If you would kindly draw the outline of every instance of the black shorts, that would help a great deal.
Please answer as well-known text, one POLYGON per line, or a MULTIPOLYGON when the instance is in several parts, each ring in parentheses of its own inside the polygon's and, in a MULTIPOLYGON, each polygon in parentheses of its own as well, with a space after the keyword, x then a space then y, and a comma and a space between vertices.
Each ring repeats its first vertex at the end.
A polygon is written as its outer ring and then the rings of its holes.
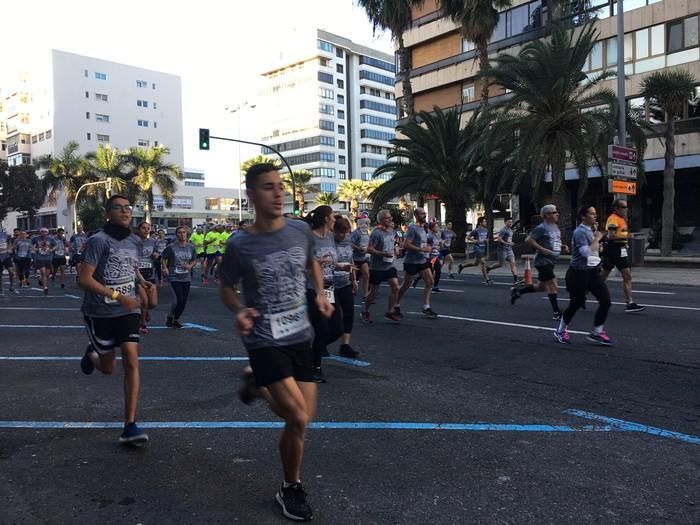
POLYGON ((384 282, 394 278, 398 277, 396 269, 393 267, 387 270, 374 270, 370 269, 369 279, 369 283, 374 285, 378 285, 384 282))
POLYGON ((55 270, 62 266, 66 266, 66 260, 65 256, 60 256, 58 257, 54 257, 52 263, 53 269, 55 270))
POLYGON ((366 259, 362 259, 364 260, 353 260, 353 264, 358 270, 362 268, 363 265, 369 265, 369 261, 366 259))
POLYGON ((450 254, 451 252, 449 248, 445 249, 443 249, 439 251, 439 256, 443 258, 450 254))
POLYGON ((293 377, 296 381, 305 382, 313 382, 314 378, 313 356, 310 342, 299 343, 299 344, 282 347, 267 347, 252 349, 248 351, 251 366, 257 386, 267 386, 280 381, 288 377, 293 377))
POLYGON ((135 343, 139 343, 140 339, 139 333, 140 321, 140 314, 128 314, 123 316, 110 318, 101 318, 85 316, 84 319, 90 342, 97 352, 109 352, 127 342, 135 343))
POLYGON ((200 252, 198 253, 197 254, 197 258, 201 258, 202 259, 206 258, 206 252, 200 252))
POLYGON ((156 282, 156 276, 153 268, 140 268, 139 271, 144 280, 154 283, 156 282))
POLYGON ((10 255, 6 255, 4 259, 0 263, 2 267, 8 270, 12 269, 14 263, 12 258, 10 255))
POLYGON ((421 271, 430 269, 431 265, 429 261, 424 262, 426 263, 404 263, 404 270, 408 275, 412 276, 420 273, 421 271))
POLYGON ((210 253, 206 254, 206 260, 210 263, 214 262, 217 256, 218 257, 220 255, 218 251, 215 253, 210 253))
POLYGON ((538 273, 538 280, 541 282, 545 282, 550 281, 556 278, 554 271, 554 266, 550 265, 543 265, 541 266, 536 266, 538 273))
POLYGON ((43 259, 36 259, 34 262, 34 268, 37 269, 45 268, 51 270, 52 270, 53 266, 53 260, 43 259))
POLYGON ((80 254, 76 253, 71 256, 70 261, 70 265, 73 266, 78 266, 76 265, 82 262, 82 254, 80 254))
POLYGON ((602 266, 604 270, 609 271, 616 267, 618 270, 622 271, 623 269, 630 268, 630 266, 627 255, 622 256, 622 248, 628 249, 627 248, 616 244, 609 243, 605 245, 602 260, 602 266))

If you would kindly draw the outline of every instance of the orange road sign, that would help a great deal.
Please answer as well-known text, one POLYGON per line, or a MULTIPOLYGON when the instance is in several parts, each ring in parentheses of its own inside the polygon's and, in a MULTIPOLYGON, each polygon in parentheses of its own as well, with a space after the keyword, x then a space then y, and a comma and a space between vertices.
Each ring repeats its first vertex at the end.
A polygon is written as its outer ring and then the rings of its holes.
POLYGON ((610 180, 609 183, 609 189, 608 187, 610 193, 615 193, 631 195, 637 195, 637 182, 630 182, 626 180, 610 180))

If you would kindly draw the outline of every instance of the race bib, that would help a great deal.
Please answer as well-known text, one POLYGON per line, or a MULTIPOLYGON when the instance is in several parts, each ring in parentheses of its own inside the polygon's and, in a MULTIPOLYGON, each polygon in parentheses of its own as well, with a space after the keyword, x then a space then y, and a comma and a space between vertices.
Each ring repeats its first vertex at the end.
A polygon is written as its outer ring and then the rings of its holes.
POLYGON ((141 269, 152 269, 153 265, 152 266, 152 262, 148 261, 140 261, 138 266, 140 270, 141 269))
POLYGON ((7 250, 7 246, 8 246, 7 242, 4 242, 0 243, 0 252, 5 253, 7 250))
POLYGON ((627 248, 621 248, 620 257, 627 257, 628 255, 628 253, 627 248))
MULTIPOLYGON (((135 287, 134 282, 130 282, 119 285, 113 285, 115 286, 106 285, 109 287, 123 295, 130 297, 135 297, 135 287)), ((111 297, 105 297, 104 299, 107 304, 112 305, 118 305, 120 301, 111 299, 111 297)))
POLYGON ((554 240, 552 244, 553 246, 552 251, 556 253, 560 253, 561 251, 561 241, 559 240, 554 240))
POLYGON ((269 315, 270 326, 272 335, 274 339, 281 339, 309 328, 309 321, 306 312, 306 305, 301 305, 293 309, 285 312, 269 315))
POLYGON ((61 249, 58 249, 54 252, 56 256, 62 257, 60 256, 65 256, 65 253, 63 248, 59 248, 61 249))
POLYGON ((335 304, 335 296, 333 287, 329 287, 331 288, 324 288, 324 294, 330 303, 335 304))
POLYGON ((383 262, 388 263, 390 263, 394 261, 394 256, 390 256, 392 257, 384 257, 382 258, 383 262))
POLYGON ((179 264, 175 266, 175 273, 178 274, 184 274, 189 273, 189 270, 184 266, 179 264))

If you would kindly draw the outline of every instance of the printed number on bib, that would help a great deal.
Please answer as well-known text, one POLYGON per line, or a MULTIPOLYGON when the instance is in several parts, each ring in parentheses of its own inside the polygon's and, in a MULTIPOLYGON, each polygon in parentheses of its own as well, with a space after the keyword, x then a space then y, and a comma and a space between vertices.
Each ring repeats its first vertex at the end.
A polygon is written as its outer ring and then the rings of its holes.
POLYGON ((331 286, 331 288, 324 288, 324 294, 330 303, 335 304, 335 299, 334 290, 331 286))
POLYGON ((274 314, 270 314, 269 318, 270 322, 271 332, 274 339, 281 339, 309 328, 309 323, 305 304, 285 312, 274 314))
POLYGON ((621 248, 620 257, 627 257, 628 255, 627 248, 621 248))
POLYGON ((553 246, 552 251, 556 253, 560 253, 561 251, 561 242, 560 240, 556 240, 554 241, 553 242, 553 246))
POLYGON ((184 274, 189 273, 189 270, 188 269, 181 265, 176 265, 175 269, 175 273, 178 274, 184 274))
MULTIPOLYGON (((135 288, 133 282, 129 282, 121 285, 109 286, 114 290, 118 292, 122 295, 131 297, 135 297, 135 288)), ((104 297, 106 304, 114 305, 119 304, 119 300, 114 300, 109 297, 104 297)))
POLYGON ((139 264, 139 269, 152 269, 153 265, 152 266, 152 262, 148 261, 140 261, 139 264))

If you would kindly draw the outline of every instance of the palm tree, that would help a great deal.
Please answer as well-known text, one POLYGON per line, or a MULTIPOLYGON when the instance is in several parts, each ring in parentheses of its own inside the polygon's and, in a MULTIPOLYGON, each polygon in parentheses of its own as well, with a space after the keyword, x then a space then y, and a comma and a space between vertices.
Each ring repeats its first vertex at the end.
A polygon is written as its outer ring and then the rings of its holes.
POLYGON ((338 196, 341 201, 348 202, 350 203, 350 210, 352 217, 356 217, 359 212, 359 206, 360 202, 364 202, 369 196, 371 191, 367 181, 363 181, 358 179, 353 179, 342 182, 338 189, 338 196))
POLYGON ((170 206, 177 187, 176 182, 184 178, 182 171, 179 167, 164 160, 165 156, 169 154, 169 149, 164 146, 156 146, 148 149, 138 148, 130 148, 125 156, 130 169, 128 175, 129 181, 128 185, 130 189, 129 196, 134 198, 133 202, 143 199, 145 203, 144 210, 144 220, 150 223, 152 218, 154 185, 159 188, 166 205, 170 206))
POLYGON ((69 141, 58 156, 47 155, 36 159, 37 168, 45 168, 47 172, 43 174, 42 182, 48 202, 52 206, 56 204, 59 193, 65 193, 68 210, 68 216, 73 217, 72 209, 77 191, 87 181, 87 164, 83 156, 78 153, 80 145, 74 141, 69 141))
POLYGON ((529 175, 534 199, 539 195, 545 172, 550 170, 552 178, 552 202, 560 207, 562 229, 568 228, 571 220, 571 203, 566 188, 564 175, 567 162, 573 162, 579 177, 579 196, 586 190, 589 161, 594 157, 603 137, 611 136, 612 121, 617 109, 616 95, 613 91, 599 87, 599 82, 608 77, 608 72, 588 80, 582 69, 599 33, 589 24, 577 32, 565 30, 561 25, 552 24, 551 39, 529 42, 516 56, 500 55, 487 73, 496 83, 513 92, 512 98, 501 109, 508 118, 502 119, 501 131, 512 134, 517 140, 514 163, 529 175))
POLYGON ((696 78, 688 70, 656 71, 641 82, 642 95, 649 99, 652 106, 662 111, 665 117, 664 129, 665 133, 665 159, 663 177, 663 195, 661 249, 661 255, 670 257, 672 248, 674 220, 675 180, 675 120, 682 112, 684 105, 695 96, 695 90, 696 78))
POLYGON ((463 37, 474 43, 481 73, 481 100, 482 106, 488 104, 489 79, 485 72, 489 69, 488 44, 499 21, 499 10, 506 9, 511 6, 513 0, 439 0, 446 15, 451 17, 453 21, 459 25, 463 37))
POLYGON ((336 193, 332 192, 321 192, 316 196, 315 203, 318 205, 326 205, 331 207, 335 204, 339 202, 339 199, 336 193))
POLYGON ((413 119, 415 112, 413 95, 409 73, 411 68, 410 51, 406 49, 403 37, 404 33, 410 28, 412 19, 412 7, 422 5, 425 0, 358 0, 359 7, 364 8, 369 19, 373 25, 373 29, 389 30, 398 48, 399 64, 398 75, 401 79, 403 98, 401 115, 413 119))
POLYGON ((294 199, 298 202, 300 213, 303 217, 305 208, 305 195, 309 190, 309 186, 310 182, 313 177, 313 173, 307 170, 296 170, 293 172, 294 184, 292 184, 292 177, 287 173, 282 174, 282 180, 286 191, 290 193, 294 199), (295 190, 296 195, 292 194, 295 190))
MULTIPOLYGON (((112 191, 115 193, 123 193, 127 192, 127 160, 124 152, 110 146, 100 144, 96 152, 89 152, 84 156, 88 162, 88 171, 92 179, 97 180, 104 180, 111 177, 112 183, 112 191)), ((86 194, 95 197, 105 194, 105 188, 99 185, 86 188, 86 194)))
POLYGON ((416 115, 421 124, 412 121, 397 127, 399 134, 406 138, 395 138, 390 142, 396 147, 387 156, 388 162, 380 167, 374 172, 374 177, 390 173, 394 176, 378 188, 370 195, 376 208, 390 199, 411 192, 431 193, 440 197, 446 207, 447 220, 453 222, 457 245, 455 250, 463 250, 466 230, 466 218, 465 209, 474 204, 474 198, 477 186, 466 156, 469 144, 477 140, 480 127, 475 124, 480 115, 474 115, 464 127, 460 128, 460 113, 457 108, 445 111, 435 106, 432 113, 423 110, 416 115))

